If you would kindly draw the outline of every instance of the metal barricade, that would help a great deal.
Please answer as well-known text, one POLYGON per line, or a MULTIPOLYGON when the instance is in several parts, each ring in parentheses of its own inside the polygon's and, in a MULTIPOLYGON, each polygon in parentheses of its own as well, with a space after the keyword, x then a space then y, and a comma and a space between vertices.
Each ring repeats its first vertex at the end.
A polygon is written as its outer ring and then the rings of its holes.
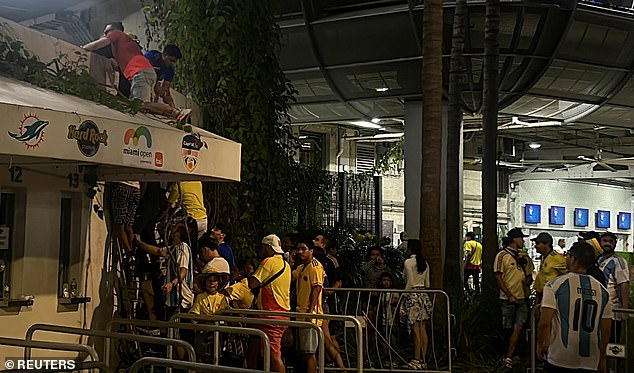
MULTIPOLYGON (((179 329, 220 332, 226 333, 254 335, 263 339, 264 343, 267 348, 264 352, 263 363, 265 372, 270 372, 270 341, 268 336, 262 331, 258 329, 243 327, 226 326, 220 325, 198 324, 179 323, 160 321, 138 320, 122 319, 118 318, 109 321, 106 325, 106 332, 112 332, 112 325, 119 325, 142 326, 158 328, 164 328, 168 330, 179 329)), ((214 365, 219 365, 219 355, 220 343, 214 343, 214 352, 215 358, 214 365)))
MULTIPOLYGON (((362 326, 358 319, 352 316, 324 314, 310 314, 310 319, 316 319, 338 321, 349 322, 354 325, 356 334, 357 352, 357 372, 363 372, 363 347, 362 326)), ((307 318, 307 313, 291 312, 281 312, 258 310, 230 309, 221 310, 221 314, 231 314, 261 316, 284 316, 302 318, 307 318)), ((355 370, 352 368, 345 368, 342 370, 355 370)))
MULTIPOLYGON (((179 313, 172 316, 169 321, 172 322, 176 322, 185 319, 201 321, 215 321, 238 322, 243 322, 249 324, 278 325, 305 328, 312 328, 318 333, 318 373, 324 373, 325 354, 324 341, 324 336, 322 330, 316 325, 309 322, 274 319, 260 318, 253 318, 232 316, 220 315, 200 315, 179 313)), ((270 351, 270 344, 267 349, 270 351)), ((267 350, 265 345, 265 350, 267 350)))
MULTIPOLYGON (((160 345, 182 347, 187 354, 188 361, 196 362, 195 352, 192 346, 187 342, 175 339, 170 339, 158 337, 134 335, 133 334, 110 332, 54 325, 44 324, 33 324, 27 331, 25 339, 28 341, 33 341, 33 336, 36 331, 41 331, 74 335, 99 337, 107 339, 106 348, 104 359, 106 366, 110 366, 109 361, 109 347, 113 340, 125 340, 160 345)), ((25 349, 25 359, 30 359, 30 348, 25 349)))
MULTIPOLYGON (((614 308, 613 311, 615 313, 624 314, 628 317, 623 318, 622 329, 624 333, 620 341, 625 341, 624 362, 624 370, 617 370, 617 372, 630 372, 629 367, 629 357, 634 356, 632 351, 634 351, 634 343, 630 343, 629 332, 629 321, 634 313, 634 309, 614 308)), ((617 346, 613 346, 613 353, 617 352, 616 349, 617 346)))
POLYGON ((199 363, 194 363, 168 359, 147 357, 144 357, 135 362, 130 368, 129 373, 137 373, 141 368, 149 366, 155 366, 171 368, 176 368, 192 370, 198 372, 245 373, 259 373, 264 372, 259 370, 253 370, 240 368, 217 366, 199 363))
MULTIPOLYGON (((452 368, 451 321, 450 303, 448 295, 443 290, 423 289, 413 289, 408 290, 392 289, 327 288, 334 293, 330 296, 336 298, 330 302, 338 308, 330 312, 358 318, 367 330, 364 334, 364 371, 402 371, 407 362, 403 352, 412 346, 402 342, 409 340, 409 331, 400 321, 401 309, 404 309, 407 294, 427 294, 427 298, 431 303, 429 347, 430 364, 427 369, 434 371, 450 372, 452 368), (436 342, 444 344, 446 340, 446 365, 441 369, 436 349, 436 342), (446 317, 434 317, 438 297, 444 298, 444 305, 437 307, 446 312, 446 317), (434 320, 440 320, 444 325, 438 328, 434 327, 434 320), (441 330, 441 335, 436 338, 434 330, 441 330)), ((343 328, 344 348, 348 348, 347 328, 343 328)), ((411 372, 412 368, 404 368, 411 372)), ((344 352, 349 355, 348 351, 344 352)))
POLYGON ((537 329, 537 324, 539 316, 539 312, 541 305, 537 304, 531 309, 530 318, 530 327, 529 331, 530 335, 530 370, 532 373, 536 373, 536 356, 537 334, 538 334, 537 329))
POLYGON ((64 351, 84 353, 89 356, 92 360, 89 364, 84 362, 85 369, 97 369, 101 371, 107 371, 106 367, 103 362, 100 362, 97 353, 93 347, 84 344, 70 343, 26 340, 3 337, 0 337, 0 345, 19 347, 24 347, 25 349, 41 349, 57 351, 64 351))

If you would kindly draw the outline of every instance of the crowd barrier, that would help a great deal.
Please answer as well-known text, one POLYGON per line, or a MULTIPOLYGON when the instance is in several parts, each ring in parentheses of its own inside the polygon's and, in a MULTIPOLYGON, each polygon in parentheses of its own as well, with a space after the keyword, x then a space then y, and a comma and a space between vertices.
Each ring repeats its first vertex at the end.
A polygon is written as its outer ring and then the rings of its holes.
MULTIPOLYGON (((15 347, 24 347, 26 355, 26 349, 42 349, 47 350, 84 353, 91 358, 92 361, 88 362, 81 362, 77 369, 79 370, 90 369, 88 370, 96 369, 103 372, 107 372, 107 368, 103 362, 99 361, 98 355, 93 347, 83 344, 58 342, 40 341, 24 340, 4 337, 0 337, 0 345, 15 347)), ((57 370, 51 369, 44 371, 49 372, 64 371, 66 370, 57 370)), ((2 356, 6 359, 12 356, 2 356)), ((7 366, 5 360, 5 369, 7 366)), ((5 371, 11 371, 9 368, 5 371)))
MULTIPOLYGON (((339 315, 323 314, 321 315, 311 314, 309 318, 314 319, 337 321, 348 322, 354 325, 356 335, 357 353, 357 372, 363 372, 363 337, 362 326, 358 319, 352 316, 339 315)), ((221 310, 221 314, 229 314, 261 316, 286 316, 294 318, 306 318, 306 313, 290 312, 279 312, 259 310, 249 310, 229 309, 221 310)), ((355 370, 354 368, 344 368, 344 370, 355 370)), ((350 363, 348 360, 348 366, 350 367, 350 363)))
MULTIPOLYGON (((247 327, 238 327, 217 325, 201 324, 180 323, 160 321, 138 320, 134 320, 117 318, 109 321, 106 325, 106 331, 111 333, 113 325, 125 325, 133 327, 142 326, 146 327, 166 329, 169 335, 174 335, 169 330, 180 329, 185 329, 199 331, 210 331, 216 334, 220 332, 225 333, 242 334, 253 335, 262 338, 264 345, 264 349, 263 364, 265 373, 270 371, 270 341, 268 336, 261 330, 247 327)), ((217 340, 214 344, 214 365, 219 365, 219 358, 221 345, 217 340)), ((172 357, 168 356, 168 359, 172 357)))
POLYGON ((325 353, 323 331, 317 326, 309 322, 285 320, 261 318, 254 318, 220 315, 200 315, 185 313, 179 313, 174 315, 170 318, 169 322, 177 322, 184 319, 188 320, 205 321, 218 322, 216 321, 235 322, 233 323, 241 322, 249 324, 276 325, 282 325, 291 327, 306 328, 312 328, 317 332, 319 345, 317 353, 318 363, 318 373, 324 373, 325 353))
MULTIPOLYGON (((106 349, 103 360, 107 368, 110 367, 110 351, 109 347, 113 340, 122 340, 139 342, 151 344, 162 345, 170 347, 182 347, 185 351, 187 355, 187 359, 191 362, 196 362, 195 352, 192 345, 184 341, 176 339, 171 339, 158 337, 137 335, 125 333, 110 332, 97 330, 92 330, 55 325, 43 324, 34 324, 27 330, 25 340, 28 341, 33 341, 33 337, 35 332, 39 331, 64 334, 98 337, 106 339, 106 349)), ((25 359, 30 359, 31 353, 30 347, 25 350, 25 359)))
POLYGON ((157 366, 163 368, 169 368, 186 369, 190 371, 220 373, 261 373, 264 371, 258 370, 253 370, 240 368, 217 366, 199 363, 194 363, 168 359, 147 357, 145 357, 136 361, 129 369, 129 373, 137 373, 142 368, 150 366, 151 367, 157 366))
MULTIPOLYGON (((429 371, 442 372, 450 372, 452 368, 451 319, 449 297, 444 291, 428 289, 412 289, 408 290, 390 289, 328 288, 326 292, 333 292, 330 296, 335 298, 329 302, 337 308, 331 309, 329 313, 354 317, 362 324, 363 331, 363 371, 374 371, 413 372, 405 366, 411 358, 412 341, 408 329, 401 316, 401 308, 406 312, 405 305, 407 295, 416 293, 427 294, 431 303, 431 314, 427 324, 427 330, 429 338, 428 354, 430 358, 426 360, 429 371)), ((349 349, 349 324, 345 324, 343 330, 331 331, 331 334, 338 334, 343 336, 343 353, 347 356, 355 355, 349 349)), ((351 366, 349 360, 347 366, 351 366)))

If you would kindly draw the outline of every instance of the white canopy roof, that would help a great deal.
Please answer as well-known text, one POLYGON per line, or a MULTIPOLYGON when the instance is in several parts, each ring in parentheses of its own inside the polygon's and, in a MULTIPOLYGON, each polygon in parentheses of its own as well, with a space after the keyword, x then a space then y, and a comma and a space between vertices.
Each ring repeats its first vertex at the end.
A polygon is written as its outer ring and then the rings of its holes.
POLYGON ((195 127, 192 134, 174 128, 165 123, 142 114, 129 115, 74 96, 60 94, 5 77, 0 76, 0 116, 1 120, 0 143, 0 165, 37 167, 49 170, 53 167, 91 166, 100 180, 217 180, 240 181, 241 144, 232 141, 195 127))

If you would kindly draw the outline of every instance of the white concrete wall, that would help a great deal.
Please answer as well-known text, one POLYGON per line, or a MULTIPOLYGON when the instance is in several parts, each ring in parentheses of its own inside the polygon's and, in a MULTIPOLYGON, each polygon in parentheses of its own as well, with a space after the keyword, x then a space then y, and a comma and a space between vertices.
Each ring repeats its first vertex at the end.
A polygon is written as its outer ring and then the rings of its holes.
MULTIPOLYGON (((101 276, 104 265, 104 243, 106 239, 105 225, 92 210, 92 203, 101 203, 103 197, 99 193, 94 200, 89 200, 83 187, 75 189, 69 187, 66 171, 52 166, 50 172, 44 173, 24 170, 22 183, 11 183, 8 170, 0 171, 0 192, 16 192, 16 225, 11 270, 11 298, 19 298, 25 295, 35 296, 33 305, 20 310, 0 308, 0 336, 16 338, 24 338, 26 330, 34 323, 45 323, 88 328, 103 327, 112 316, 112 289, 107 287, 108 276, 101 276), (71 261, 70 278, 77 279, 79 295, 92 297, 92 301, 84 305, 68 306, 58 304, 59 238, 61 202, 62 194, 72 193, 77 202, 73 207, 76 216, 70 234, 76 238, 71 243, 71 253, 76 259, 71 261)), ((39 338, 43 339, 76 343, 79 338, 57 335, 39 334, 39 338)), ((54 351, 34 350, 34 356, 63 357, 74 356, 54 351)), ((0 345, 0 356, 21 356, 21 350, 0 345)))
POLYGON ((563 180, 526 180, 517 183, 514 190, 510 192, 509 206, 511 213, 511 225, 522 227, 533 236, 544 230, 548 232, 556 238, 565 238, 568 247, 576 240, 577 232, 593 230, 600 232, 607 229, 596 228, 595 216, 596 210, 609 210, 611 214, 611 222, 609 230, 616 233, 619 237, 616 250, 623 251, 632 251, 630 242, 632 230, 617 230, 617 212, 632 212, 632 189, 584 182, 563 180), (524 208, 527 203, 541 205, 541 224, 529 224, 524 222, 524 208), (565 206, 565 225, 549 225, 549 206, 565 206), (589 227, 574 227, 574 208, 585 208, 589 210, 589 227))

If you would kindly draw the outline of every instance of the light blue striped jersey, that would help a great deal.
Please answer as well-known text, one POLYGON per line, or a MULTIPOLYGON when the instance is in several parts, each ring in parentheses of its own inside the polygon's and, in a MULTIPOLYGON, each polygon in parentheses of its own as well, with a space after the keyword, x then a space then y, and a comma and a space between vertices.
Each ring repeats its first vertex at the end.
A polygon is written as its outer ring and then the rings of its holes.
MULTIPOLYGON (((603 272, 607 281, 607 288, 610 298, 611 303, 613 308, 621 308, 622 306, 618 293, 618 288, 621 283, 629 282, 629 269, 626 260, 614 254, 607 256, 601 255, 598 261, 599 267, 603 272)), ((621 320, 621 316, 619 313, 615 313, 613 319, 617 320, 621 320)))
POLYGON ((600 282, 588 275, 569 273, 558 277, 547 283, 543 292, 542 308, 550 308, 556 310, 551 325, 550 343, 547 355, 548 362, 559 367, 597 370, 600 354, 599 347, 600 327, 601 319, 612 318, 612 308, 607 290, 600 282))

